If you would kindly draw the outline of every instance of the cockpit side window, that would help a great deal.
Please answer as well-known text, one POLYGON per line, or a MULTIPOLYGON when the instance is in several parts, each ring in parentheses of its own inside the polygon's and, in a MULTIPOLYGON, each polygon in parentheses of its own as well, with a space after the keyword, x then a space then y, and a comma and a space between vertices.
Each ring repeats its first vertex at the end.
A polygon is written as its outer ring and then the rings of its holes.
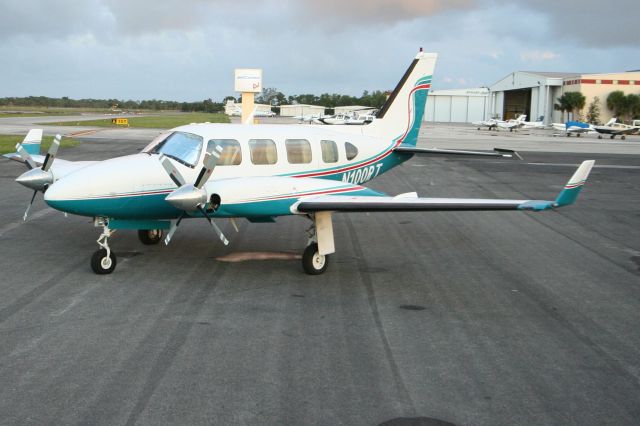
POLYGON ((207 152, 212 152, 216 146, 220 146, 223 149, 216 164, 218 166, 240 165, 242 161, 242 155, 240 143, 236 140, 232 139, 213 139, 208 141, 207 152))
POLYGON ((203 138, 195 134, 183 132, 174 132, 150 151, 150 153, 154 153, 163 154, 183 164, 193 168, 198 162, 203 143, 203 138))

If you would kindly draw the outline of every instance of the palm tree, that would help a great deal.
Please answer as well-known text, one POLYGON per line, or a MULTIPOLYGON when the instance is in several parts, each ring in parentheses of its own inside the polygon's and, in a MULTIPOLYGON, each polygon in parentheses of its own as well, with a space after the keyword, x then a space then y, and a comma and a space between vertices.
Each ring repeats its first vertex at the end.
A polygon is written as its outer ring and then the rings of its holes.
POLYGON ((554 104, 555 109, 563 112, 563 119, 564 117, 564 112, 567 111, 573 114, 571 118, 575 118, 575 112, 583 109, 585 105, 586 99, 584 95, 580 92, 568 92, 563 94, 559 99, 558 97, 558 103, 554 104))

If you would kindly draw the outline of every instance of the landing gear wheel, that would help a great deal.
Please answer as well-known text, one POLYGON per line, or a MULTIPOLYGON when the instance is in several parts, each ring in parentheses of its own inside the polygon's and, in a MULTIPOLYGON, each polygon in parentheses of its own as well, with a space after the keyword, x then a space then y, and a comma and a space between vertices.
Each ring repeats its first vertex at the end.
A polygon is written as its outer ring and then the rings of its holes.
POLYGON ((598 139, 602 139, 602 135, 598 135, 598 139))
POLYGON ((138 237, 142 244, 147 245, 153 245, 157 244, 162 240, 163 234, 163 229, 153 229, 151 230, 138 230, 138 237))
POLYGON ((570 137, 570 133, 568 133, 567 132, 566 137, 570 137))
POLYGON ((577 132, 576 137, 581 137, 581 135, 582 134, 578 133, 577 132))
POLYGON ((117 261, 114 253, 112 251, 107 257, 107 250, 102 248, 94 253, 91 259, 91 267, 93 271, 97 274, 108 274, 112 273, 115 269, 117 261))
POLYGON ((316 243, 308 245, 304 252, 302 258, 302 262, 303 268, 306 273, 310 275, 319 275, 323 273, 327 268, 329 263, 329 255, 320 255, 318 251, 318 247, 316 243))
POLYGON ((621 140, 625 140, 626 138, 625 134, 624 136, 623 134, 621 137, 621 140))
POLYGON ((610 139, 614 139, 615 137, 615 135, 611 135, 610 138, 610 139))

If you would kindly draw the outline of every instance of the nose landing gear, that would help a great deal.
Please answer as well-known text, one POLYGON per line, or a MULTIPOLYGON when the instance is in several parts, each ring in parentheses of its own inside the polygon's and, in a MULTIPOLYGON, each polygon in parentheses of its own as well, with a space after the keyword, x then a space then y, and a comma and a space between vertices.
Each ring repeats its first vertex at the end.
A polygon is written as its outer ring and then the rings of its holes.
POLYGON ((101 248, 94 253, 91 259, 91 269, 97 274, 111 274, 115 269, 117 262, 116 256, 111 250, 108 244, 108 239, 115 231, 108 228, 108 221, 105 219, 99 219, 95 222, 97 226, 102 225, 104 230, 97 240, 98 244, 101 248))

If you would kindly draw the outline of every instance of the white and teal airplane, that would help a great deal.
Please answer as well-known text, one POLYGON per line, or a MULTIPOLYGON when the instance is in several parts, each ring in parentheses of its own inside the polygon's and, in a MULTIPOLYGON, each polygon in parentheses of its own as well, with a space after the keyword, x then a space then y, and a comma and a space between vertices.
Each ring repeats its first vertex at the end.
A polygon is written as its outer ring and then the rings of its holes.
POLYGON ((55 159, 61 137, 57 136, 46 156, 38 155, 42 130, 32 130, 9 158, 24 162, 30 170, 15 180, 34 191, 32 199, 41 191, 47 204, 62 212, 90 217, 104 229, 97 242, 100 247, 92 256, 91 267, 98 274, 112 273, 116 266, 116 258, 107 241, 116 229, 136 229, 143 244, 153 244, 163 239, 167 245, 184 218, 204 218, 209 222, 223 244, 229 242, 213 220, 220 218, 245 218, 253 222, 273 222, 277 216, 298 215, 310 219, 309 240, 302 258, 303 268, 309 274, 321 274, 327 269, 330 254, 335 251, 332 216, 336 212, 444 211, 512 210, 541 211, 573 204, 595 161, 584 161, 556 199, 550 201, 530 200, 437 198, 421 198, 414 192, 391 196, 361 186, 418 154, 433 155, 470 155, 508 158, 518 155, 512 151, 479 152, 418 148, 416 144, 437 55, 419 52, 373 123, 360 126, 264 125, 200 124, 181 126, 160 135, 138 154, 101 161, 73 162, 55 159))

